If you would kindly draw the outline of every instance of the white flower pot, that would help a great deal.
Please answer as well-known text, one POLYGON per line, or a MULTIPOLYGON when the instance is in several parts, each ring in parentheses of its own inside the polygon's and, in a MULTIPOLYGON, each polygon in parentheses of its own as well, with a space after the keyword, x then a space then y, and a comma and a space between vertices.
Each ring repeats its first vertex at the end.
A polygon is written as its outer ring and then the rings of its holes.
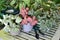
POLYGON ((30 23, 23 25, 23 31, 28 33, 29 32, 32 30, 33 26, 30 25, 30 23))

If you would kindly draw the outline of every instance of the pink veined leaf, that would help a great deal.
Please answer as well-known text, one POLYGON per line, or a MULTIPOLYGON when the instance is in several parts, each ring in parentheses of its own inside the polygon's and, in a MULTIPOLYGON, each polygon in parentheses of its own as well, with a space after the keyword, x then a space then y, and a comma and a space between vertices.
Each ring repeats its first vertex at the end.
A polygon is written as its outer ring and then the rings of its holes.
POLYGON ((32 21, 31 25, 33 26, 37 24, 37 20, 33 20, 35 21, 32 21))
POLYGON ((28 15, 28 12, 26 12, 26 15, 28 15))
POLYGON ((24 9, 21 9, 20 14, 24 17, 25 16, 25 12, 24 9))
POLYGON ((38 23, 38 19, 37 21, 35 16, 33 16, 31 25, 33 26, 37 24, 38 23))
POLYGON ((26 11, 29 11, 29 8, 27 6, 26 11))
POLYGON ((38 21, 37 21, 35 16, 32 17, 34 18, 28 17, 27 20, 32 26, 36 25, 38 21))
POLYGON ((32 18, 30 17, 28 17, 27 20, 29 23, 32 23, 32 18))
POLYGON ((27 20, 25 19, 23 19, 21 23, 21 25, 27 24, 27 20))
POLYGON ((28 13, 29 8, 24 9, 26 8, 22 8, 20 11, 20 13, 22 16, 23 17, 29 14, 28 13))

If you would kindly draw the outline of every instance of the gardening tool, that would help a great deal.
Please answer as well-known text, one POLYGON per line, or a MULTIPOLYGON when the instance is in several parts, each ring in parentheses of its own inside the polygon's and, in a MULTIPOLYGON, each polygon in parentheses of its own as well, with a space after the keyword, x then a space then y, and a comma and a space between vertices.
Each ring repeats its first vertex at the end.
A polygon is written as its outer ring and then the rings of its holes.
POLYGON ((6 14, 15 14, 13 15, 19 14, 19 10, 12 8, 7 8, 3 10, 2 9, 1 13, 6 14))

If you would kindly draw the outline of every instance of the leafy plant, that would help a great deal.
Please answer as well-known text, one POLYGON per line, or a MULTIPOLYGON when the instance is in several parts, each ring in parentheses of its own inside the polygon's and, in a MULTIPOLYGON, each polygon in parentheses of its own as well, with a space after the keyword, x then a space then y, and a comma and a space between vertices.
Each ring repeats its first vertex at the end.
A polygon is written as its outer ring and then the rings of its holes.
POLYGON ((48 31, 53 27, 57 26, 57 22, 58 24, 57 20, 58 20, 60 16, 59 17, 60 14, 58 12, 60 11, 56 8, 58 8, 57 3, 56 5, 54 1, 44 0, 46 1, 40 0, 34 0, 36 1, 32 4, 31 5, 30 9, 28 14, 34 16, 36 16, 38 20, 38 25, 41 29, 42 31, 47 32, 48 31))
POLYGON ((9 6, 9 4, 11 0, 0 0, 0 11, 4 9, 8 6, 9 6))

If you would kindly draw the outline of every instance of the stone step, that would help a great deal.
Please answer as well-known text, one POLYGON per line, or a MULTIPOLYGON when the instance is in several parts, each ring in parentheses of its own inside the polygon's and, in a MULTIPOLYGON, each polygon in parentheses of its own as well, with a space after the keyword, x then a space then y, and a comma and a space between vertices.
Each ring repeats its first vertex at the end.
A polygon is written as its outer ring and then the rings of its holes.
MULTIPOLYGON (((20 35, 14 36, 13 36, 9 34, 8 35, 13 37, 19 40, 36 40, 34 31, 32 30, 30 33, 26 33, 22 31, 21 31, 20 35)), ((54 35, 58 27, 54 27, 56 28, 52 28, 49 32, 46 32, 44 36, 40 34, 39 38, 40 37, 39 39, 42 40, 51 39, 54 35)))
POLYGON ((8 32, 8 34, 4 33, 7 35, 11 37, 19 40, 23 39, 24 38, 19 38, 15 36, 10 35, 8 32))
MULTIPOLYGON (((54 35, 55 31, 56 33, 57 28, 58 27, 55 28, 56 30, 52 30, 47 33, 45 33, 46 35, 47 36, 43 37, 42 36, 41 34, 40 37, 41 39, 45 38, 43 39, 50 38, 54 35)), ((30 32, 32 33, 28 33, 28 34, 35 35, 34 31, 30 32)), ((52 29, 53 29, 53 28, 52 27, 52 29)))
MULTIPOLYGON (((35 34, 31 33, 26 33, 27 34, 35 38, 35 34)), ((39 38, 43 40, 44 38, 42 37, 39 38)), ((24 33, 26 32, 22 32, 24 33)), ((45 38, 45 39, 46 39, 47 38, 45 38)))

